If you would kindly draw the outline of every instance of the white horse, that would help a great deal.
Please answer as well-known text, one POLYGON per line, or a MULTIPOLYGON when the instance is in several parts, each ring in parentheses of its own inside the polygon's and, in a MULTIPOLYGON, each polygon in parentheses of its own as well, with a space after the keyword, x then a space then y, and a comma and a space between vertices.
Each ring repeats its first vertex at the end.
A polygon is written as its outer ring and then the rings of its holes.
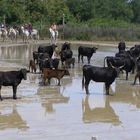
POLYGON ((29 38, 30 34, 29 31, 22 26, 21 27, 21 33, 22 39, 24 43, 28 43, 29 42, 29 38))
POLYGON ((10 38, 12 41, 12 42, 15 41, 17 42, 17 37, 19 33, 18 30, 15 29, 11 27, 9 30, 9 33, 8 34, 10 38))
POLYGON ((37 29, 33 29, 30 35, 31 39, 34 41, 38 41, 39 39, 39 33, 37 29))
POLYGON ((0 28, 0 35, 1 37, 3 42, 5 42, 8 34, 8 30, 7 32, 6 28, 0 28))
POLYGON ((50 33, 50 44, 55 44, 56 46, 58 35, 58 31, 57 30, 55 31, 51 28, 49 29, 50 33))

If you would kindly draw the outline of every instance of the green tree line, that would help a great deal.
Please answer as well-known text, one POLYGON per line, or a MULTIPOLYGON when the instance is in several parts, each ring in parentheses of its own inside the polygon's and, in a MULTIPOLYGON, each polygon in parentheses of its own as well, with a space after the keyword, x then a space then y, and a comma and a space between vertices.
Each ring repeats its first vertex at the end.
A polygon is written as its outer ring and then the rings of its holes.
MULTIPOLYGON (((61 25, 64 21, 66 25, 65 28, 65 36, 72 38, 71 37, 70 35, 74 32, 69 33, 71 29, 75 29, 75 32, 82 32, 83 36, 82 37, 78 36, 77 37, 75 36, 76 39, 80 38, 85 39, 93 39, 91 38, 87 38, 93 33, 97 33, 101 30, 103 37, 104 35, 102 28, 103 29, 110 30, 111 34, 113 34, 113 31, 117 30, 118 28, 122 30, 123 27, 124 31, 127 27, 131 32, 139 27, 140 19, 140 11, 139 13, 140 5, 140 0, 0 0, 0 23, 4 22, 9 25, 17 24, 21 24, 30 22, 35 26, 41 30, 43 31, 46 28, 52 23, 54 22, 60 25, 61 25), (90 34, 84 34, 84 29, 87 33, 89 29, 90 30, 90 34), (95 30, 96 28, 97 32, 95 30)), ((95 38, 99 36, 100 35, 97 35, 92 38, 95 38)), ((139 33, 137 37, 138 38, 140 37, 139 33)))

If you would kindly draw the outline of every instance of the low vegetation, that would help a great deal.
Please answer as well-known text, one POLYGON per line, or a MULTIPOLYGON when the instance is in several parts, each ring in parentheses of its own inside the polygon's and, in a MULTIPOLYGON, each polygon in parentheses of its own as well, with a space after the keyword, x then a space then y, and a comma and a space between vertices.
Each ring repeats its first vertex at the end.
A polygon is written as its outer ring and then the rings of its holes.
POLYGON ((122 40, 120 39, 129 40, 140 40, 140 34, 139 30, 140 26, 140 11, 139 13, 140 5, 140 0, 9 0, 0 0, 0 22, 11 26, 16 24, 17 26, 22 24, 31 22, 35 28, 37 28, 40 32, 41 38, 43 39, 49 36, 48 28, 54 21, 59 25, 59 34, 61 38, 71 39, 78 40, 122 40))

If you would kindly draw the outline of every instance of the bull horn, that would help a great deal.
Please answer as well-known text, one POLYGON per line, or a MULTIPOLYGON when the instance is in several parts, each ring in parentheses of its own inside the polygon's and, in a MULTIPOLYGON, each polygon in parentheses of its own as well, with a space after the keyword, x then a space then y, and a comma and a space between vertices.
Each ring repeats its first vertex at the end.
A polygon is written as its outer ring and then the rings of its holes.
POLYGON ((109 62, 112 68, 116 68, 111 64, 113 63, 109 62))
POLYGON ((126 64, 123 65, 119 67, 120 69, 124 67, 125 65, 126 64))

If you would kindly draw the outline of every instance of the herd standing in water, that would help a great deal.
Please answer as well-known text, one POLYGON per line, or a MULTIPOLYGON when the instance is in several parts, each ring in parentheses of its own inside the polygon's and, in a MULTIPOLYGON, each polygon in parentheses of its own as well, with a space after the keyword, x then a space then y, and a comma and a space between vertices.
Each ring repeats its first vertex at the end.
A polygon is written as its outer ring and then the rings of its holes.
MULTIPOLYGON (((59 87, 61 85, 60 80, 66 75, 70 75, 69 71, 68 69, 75 66, 75 57, 73 57, 73 52, 71 48, 71 44, 69 42, 65 42, 62 46, 60 50, 57 45, 51 44, 53 45, 39 45, 38 50, 33 52, 33 59, 29 61, 29 71, 25 70, 4 72, 0 72, 0 76, 1 80, 0 84, 0 88, 1 90, 1 86, 12 86, 13 88, 13 99, 17 99, 16 94, 17 87, 20 83, 22 79, 26 79, 27 72, 37 73, 37 64, 39 68, 39 73, 41 73, 42 77, 42 81, 44 85, 46 85, 46 80, 48 81, 47 83, 50 85, 51 78, 55 78, 58 79, 58 83, 59 87), (60 61, 61 63, 61 69, 60 66, 60 61)), ((94 47, 91 47, 79 46, 78 51, 78 63, 80 63, 80 58, 83 64, 84 63, 83 58, 85 55, 87 58, 87 64, 82 67, 83 76, 82 79, 82 84, 83 90, 85 87, 86 94, 89 94, 89 90, 88 87, 91 80, 92 80, 96 82, 101 82, 105 83, 106 95, 109 95, 109 90, 110 86, 115 80, 118 76, 120 72, 121 71, 125 71, 126 75, 126 80, 128 80, 128 75, 130 72, 133 73, 136 71, 134 82, 133 84, 136 84, 136 81, 138 77, 140 83, 140 45, 136 45, 127 50, 126 51, 126 47, 125 42, 120 42, 118 45, 118 49, 119 51, 114 55, 116 56, 106 56, 104 59, 104 65, 103 67, 99 67, 90 65, 90 60, 91 58, 98 48, 94 47)), ((1 93, 0 95, 0 99, 2 100, 1 93)))
MULTIPOLYGON (((80 58, 83 64, 84 63, 83 58, 85 55, 87 58, 87 62, 88 64, 83 66, 82 68, 83 74, 82 83, 82 87, 85 88, 86 94, 90 94, 89 93, 88 87, 91 80, 95 81, 96 82, 103 82, 105 83, 106 95, 109 95, 109 90, 110 86, 115 80, 118 77, 119 73, 124 71, 126 74, 126 80, 128 80, 128 75, 130 72, 134 74, 135 70, 136 72, 135 78, 133 84, 136 84, 136 81, 138 77, 140 82, 140 45, 136 45, 127 50, 126 49, 125 41, 124 43, 123 41, 118 44, 118 52, 114 55, 116 56, 106 56, 104 59, 104 65, 103 67, 99 67, 90 65, 90 60, 92 56, 96 51, 99 48, 93 47, 78 46, 78 63, 80 63, 80 58), (107 63, 107 68, 106 66, 107 63)), ((66 69, 71 68, 71 64, 72 64, 74 69, 75 59, 73 56, 73 51, 71 50, 70 43, 66 42, 62 45, 60 52, 59 50, 59 52, 60 58, 54 58, 52 59, 51 57, 55 51, 57 47, 56 45, 44 46, 39 46, 38 51, 39 52, 34 52, 33 51, 33 57, 36 62, 37 60, 40 69, 43 73, 43 69, 54 69, 55 69, 57 72, 59 64, 59 60, 61 61, 62 67, 66 69), (46 53, 50 56, 46 58, 45 59, 40 57, 46 53), (34 53, 36 54, 36 58, 34 54, 34 53), (56 59, 58 61, 53 61, 56 59)), ((56 78, 60 74, 53 76, 56 78)), ((50 81, 50 78, 47 79, 50 81)), ((52 71, 53 74, 53 70, 52 71)))

